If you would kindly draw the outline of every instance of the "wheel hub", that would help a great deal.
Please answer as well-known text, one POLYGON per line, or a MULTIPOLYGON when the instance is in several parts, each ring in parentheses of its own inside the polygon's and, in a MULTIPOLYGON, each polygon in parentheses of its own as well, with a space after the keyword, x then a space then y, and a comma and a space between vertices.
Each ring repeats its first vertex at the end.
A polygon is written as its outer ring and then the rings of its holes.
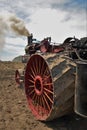
POLYGON ((43 91, 43 86, 42 77, 38 75, 35 77, 35 81, 34 85, 35 91, 37 95, 41 95, 43 91))

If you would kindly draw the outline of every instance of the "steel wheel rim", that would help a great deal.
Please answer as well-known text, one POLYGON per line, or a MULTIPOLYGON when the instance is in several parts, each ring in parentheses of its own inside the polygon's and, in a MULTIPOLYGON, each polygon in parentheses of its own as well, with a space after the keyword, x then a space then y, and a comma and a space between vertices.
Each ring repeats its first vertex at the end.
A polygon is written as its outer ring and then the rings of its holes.
POLYGON ((42 56, 36 54, 32 56, 31 56, 27 64, 25 74, 25 90, 29 106, 29 107, 31 110, 33 114, 37 119, 42 120, 46 120, 49 116, 52 110, 53 104, 53 96, 54 94, 53 89, 53 85, 50 71, 47 63, 43 58, 42 56))

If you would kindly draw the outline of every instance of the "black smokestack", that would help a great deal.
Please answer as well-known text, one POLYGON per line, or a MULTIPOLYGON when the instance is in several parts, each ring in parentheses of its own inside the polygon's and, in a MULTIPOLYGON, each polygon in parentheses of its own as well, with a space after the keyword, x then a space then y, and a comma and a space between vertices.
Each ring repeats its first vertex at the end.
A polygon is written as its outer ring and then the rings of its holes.
POLYGON ((32 34, 27 37, 28 41, 28 45, 32 44, 33 38, 33 34, 32 34))

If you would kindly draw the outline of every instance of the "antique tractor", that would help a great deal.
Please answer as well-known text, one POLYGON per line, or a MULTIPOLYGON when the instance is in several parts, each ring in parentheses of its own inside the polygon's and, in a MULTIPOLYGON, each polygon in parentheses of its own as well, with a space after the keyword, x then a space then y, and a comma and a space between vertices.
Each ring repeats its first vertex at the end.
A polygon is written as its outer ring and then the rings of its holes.
MULTIPOLYGON (((37 50, 40 50, 39 55, 36 50, 32 51, 34 54, 27 55, 24 57, 27 57, 27 62, 25 66, 23 71, 20 71, 16 70, 16 79, 17 83, 21 84, 23 81, 25 89, 25 92, 29 106, 34 116, 39 120, 46 121, 53 120, 53 119, 70 113, 74 111, 81 116, 86 117, 87 119, 87 38, 83 38, 79 39, 68 37, 63 43, 63 44, 57 46, 53 45, 49 46, 50 44, 46 44, 49 45, 47 46, 42 42, 38 44, 38 48, 37 50), (41 51, 41 48, 44 48, 43 51, 41 51), (55 49, 56 47, 56 51, 55 53, 55 49)), ((49 39, 48 42, 50 42, 49 39)))

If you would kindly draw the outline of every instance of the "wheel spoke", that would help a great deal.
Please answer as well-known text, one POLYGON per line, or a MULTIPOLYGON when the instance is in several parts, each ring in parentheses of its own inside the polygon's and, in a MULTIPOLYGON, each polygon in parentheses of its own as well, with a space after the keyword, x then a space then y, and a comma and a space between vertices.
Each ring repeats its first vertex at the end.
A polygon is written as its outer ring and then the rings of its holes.
POLYGON ((43 106, 42 100, 42 96, 40 96, 40 106, 43 106))
POLYGON ((44 87, 44 91, 45 90, 50 93, 53 94, 53 91, 50 90, 44 87))
POLYGON ((38 96, 36 94, 35 100, 35 104, 39 104, 37 102, 38 96))
POLYGON ((30 93, 29 91, 29 95, 30 95, 34 92, 34 88, 30 93))
POLYGON ((36 68, 33 64, 33 69, 36 76, 37 73, 36 68))
POLYGON ((48 109, 50 110, 50 107, 45 97, 45 95, 43 95, 43 97, 48 109))
POLYGON ((46 92, 44 92, 45 96, 49 99, 51 103, 53 103, 52 99, 48 96, 46 92))
POLYGON ((43 61, 42 65, 41 69, 42 67, 41 74, 42 75, 43 75, 44 67, 44 63, 43 61))
POLYGON ((39 71, 38 68, 39 70, 38 66, 38 62, 39 61, 35 60, 36 71, 38 75, 39 71))
POLYGON ((47 70, 48 72, 48 68, 46 67, 44 72, 43 75, 47 74, 46 73, 47 70))
POLYGON ((36 97, 38 97, 37 100, 37 104, 40 105, 39 96, 36 97))
POLYGON ((53 83, 45 83, 47 84, 43 84, 43 86, 53 85, 53 83))
POLYGON ((39 114, 39 97, 37 95, 37 100, 38 102, 37 101, 38 112, 39 114))
POLYGON ((45 102, 43 98, 44 98, 43 95, 44 96, 43 94, 42 99, 42 102, 44 109, 46 105, 45 106, 45 102))
POLYGON ((29 88, 34 88, 34 85, 29 85, 29 88))
POLYGON ((34 72, 32 67, 31 66, 31 71, 34 77, 36 76, 34 72))
POLYGON ((38 66, 39 70, 39 74, 41 74, 42 69, 41 64, 39 59, 38 66))
POLYGON ((46 112, 46 107, 45 102, 43 98, 43 96, 41 96, 40 99, 40 104, 41 108, 40 111, 40 115, 43 116, 46 112))
POLYGON ((47 76, 46 77, 47 79, 50 78, 50 74, 47 76))
POLYGON ((36 78, 31 74, 28 75, 34 80, 36 78))
POLYGON ((30 82, 34 84, 34 82, 35 81, 28 79, 30 82))
POLYGON ((33 101, 36 95, 35 92, 32 97, 33 101))

